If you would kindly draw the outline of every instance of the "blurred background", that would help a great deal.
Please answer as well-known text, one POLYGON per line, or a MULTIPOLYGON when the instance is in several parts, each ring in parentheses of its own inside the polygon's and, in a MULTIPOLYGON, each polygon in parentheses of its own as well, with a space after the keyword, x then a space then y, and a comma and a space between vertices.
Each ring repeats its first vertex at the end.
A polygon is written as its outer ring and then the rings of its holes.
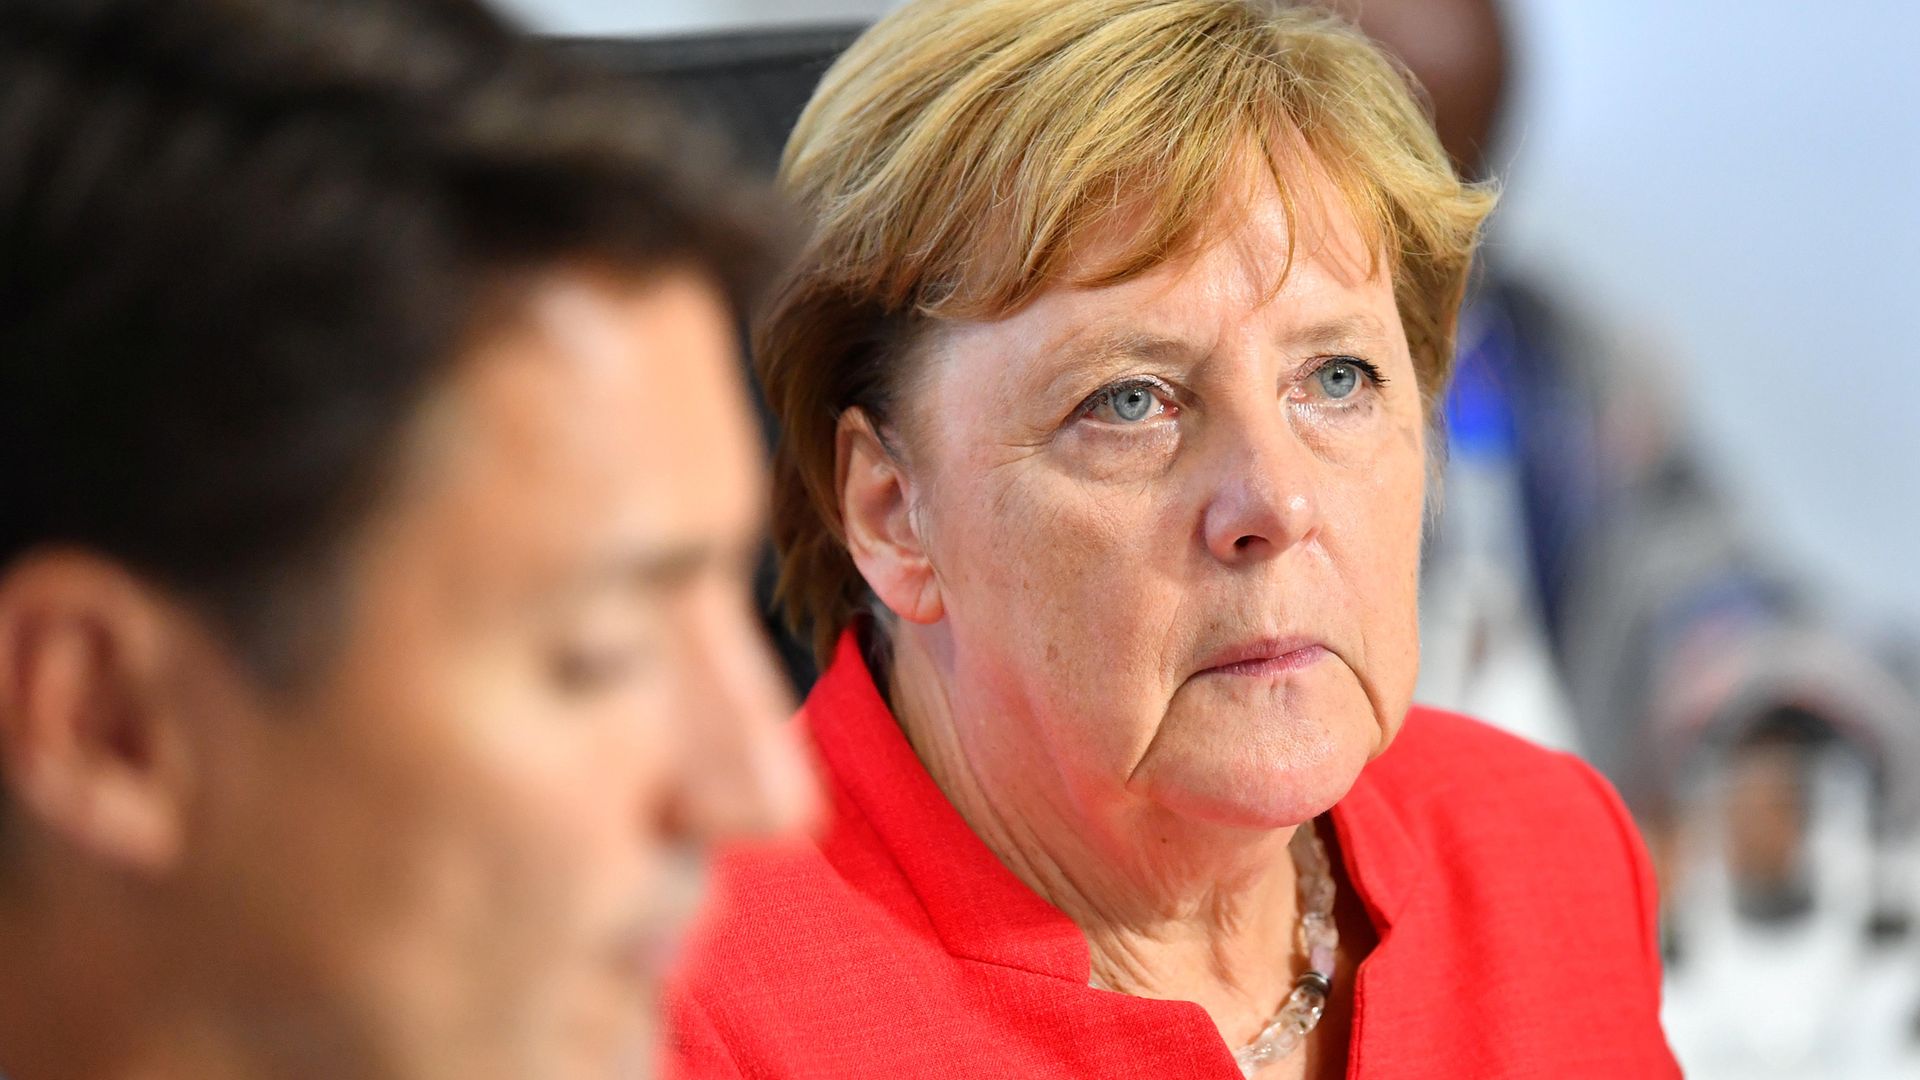
MULTIPOLYGON (((1612 777, 1644 826, 1663 880, 1668 1030, 1690 1077, 1920 1077, 1920 530, 1920 364, 1912 326, 1920 311, 1920 62, 1920 6, 1901 0, 1694 0, 1505 0, 1490 19, 1486 0, 1353 0, 1342 4, 1426 82, 1457 160, 1498 177, 1506 192, 1463 323, 1445 507, 1428 552, 1422 695, 1588 757, 1612 777)), ((509 0, 534 29, 583 39, 609 63, 657 79, 741 145, 743 160, 769 170, 786 127, 831 55, 888 3, 857 0, 509 0)))

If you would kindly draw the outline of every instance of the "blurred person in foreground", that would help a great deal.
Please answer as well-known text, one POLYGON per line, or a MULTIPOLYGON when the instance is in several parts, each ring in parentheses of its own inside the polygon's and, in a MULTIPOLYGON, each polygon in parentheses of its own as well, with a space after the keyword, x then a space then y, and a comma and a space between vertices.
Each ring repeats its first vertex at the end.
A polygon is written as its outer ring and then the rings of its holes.
POLYGON ((784 697, 748 608, 764 478, 734 359, 732 324, 758 243, 754 220, 647 105, 574 71, 465 0, 330 2, 12 0, 0 9, 0 958, 0 1071, 12 1080, 130 1077, 593 1077, 646 1075, 654 1056, 654 989, 712 838, 791 822, 808 804, 800 758, 776 722, 784 697))
POLYGON ((784 436, 775 460, 782 599, 829 665, 801 717, 833 780, 834 820, 817 848, 748 848, 721 861, 722 917, 697 937, 669 1008, 681 1061, 692 1076, 1187 1077, 1674 1076, 1660 1024, 1654 881, 1630 817, 1591 768, 1463 718, 1410 706, 1418 663, 1416 593, 1436 406, 1447 386, 1455 318, 1490 191, 1457 178, 1407 84, 1367 39, 1324 13, 1240 0, 919 0, 882 19, 831 68, 787 145, 783 180, 812 217, 809 245, 756 332, 757 363, 784 436))

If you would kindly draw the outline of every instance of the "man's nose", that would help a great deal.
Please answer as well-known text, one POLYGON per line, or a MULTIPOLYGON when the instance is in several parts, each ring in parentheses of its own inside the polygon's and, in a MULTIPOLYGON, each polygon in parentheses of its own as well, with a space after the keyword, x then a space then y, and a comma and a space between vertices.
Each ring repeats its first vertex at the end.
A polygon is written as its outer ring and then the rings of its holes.
POLYGON ((727 603, 724 611, 713 612, 692 629, 681 678, 683 738, 688 749, 682 775, 679 822, 690 836, 708 838, 768 834, 807 828, 818 815, 820 801, 816 780, 791 717, 791 700, 760 627, 747 612, 727 603))

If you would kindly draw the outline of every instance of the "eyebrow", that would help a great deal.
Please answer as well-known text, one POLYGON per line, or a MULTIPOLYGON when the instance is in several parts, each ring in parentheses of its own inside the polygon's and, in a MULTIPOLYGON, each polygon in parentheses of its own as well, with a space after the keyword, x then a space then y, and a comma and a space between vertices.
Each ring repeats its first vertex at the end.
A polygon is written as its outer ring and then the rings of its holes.
POLYGON ((1147 332, 1116 329, 1091 335, 1086 340, 1063 347, 1066 360, 1047 382, 1046 392, 1049 397, 1065 384, 1083 382, 1140 360, 1198 359, 1204 351, 1185 341, 1147 332))
MULTIPOLYGON (((1081 381, 1140 360, 1194 360, 1203 358, 1204 350, 1187 341, 1145 331, 1112 329, 1090 335, 1083 341, 1065 347, 1066 360, 1046 386, 1050 394, 1064 383, 1081 381)), ((1328 318, 1285 334, 1280 342, 1289 348, 1330 349, 1351 346, 1361 342, 1376 342, 1385 336, 1385 328, 1378 318, 1363 313, 1328 318)))
POLYGON ((1099 367, 1116 360, 1192 355, 1197 351, 1190 342, 1144 331, 1113 329, 1098 333, 1085 342, 1069 348, 1069 365, 1078 368, 1099 367))
POLYGON ((584 571, 576 580, 574 589, 582 594, 610 587, 637 587, 650 591, 669 591, 684 585, 715 566, 738 567, 750 573, 758 565, 766 543, 765 535, 756 531, 749 540, 733 544, 696 540, 635 549, 598 562, 584 571))
POLYGON ((1324 320, 1299 329, 1287 335, 1284 340, 1289 346, 1321 349, 1338 347, 1355 343, 1377 341, 1386 336, 1385 326, 1372 315, 1355 314, 1324 320))

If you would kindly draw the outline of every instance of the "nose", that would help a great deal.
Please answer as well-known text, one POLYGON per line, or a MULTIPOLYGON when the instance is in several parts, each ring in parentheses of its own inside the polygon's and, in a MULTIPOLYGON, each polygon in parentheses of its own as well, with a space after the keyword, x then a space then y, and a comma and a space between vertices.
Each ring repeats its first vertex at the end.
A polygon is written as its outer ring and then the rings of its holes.
POLYGON ((1229 420, 1208 435, 1217 443, 1209 498, 1202 524, 1205 544, 1214 557, 1229 565, 1263 561, 1313 538, 1322 525, 1319 461, 1274 406, 1229 420))
POLYGON ((785 832, 807 827, 818 814, 817 785, 791 718, 791 701, 758 622, 737 603, 715 602, 688 635, 685 665, 680 673, 683 706, 678 717, 687 750, 679 784, 675 823, 687 839, 704 840, 785 832))

